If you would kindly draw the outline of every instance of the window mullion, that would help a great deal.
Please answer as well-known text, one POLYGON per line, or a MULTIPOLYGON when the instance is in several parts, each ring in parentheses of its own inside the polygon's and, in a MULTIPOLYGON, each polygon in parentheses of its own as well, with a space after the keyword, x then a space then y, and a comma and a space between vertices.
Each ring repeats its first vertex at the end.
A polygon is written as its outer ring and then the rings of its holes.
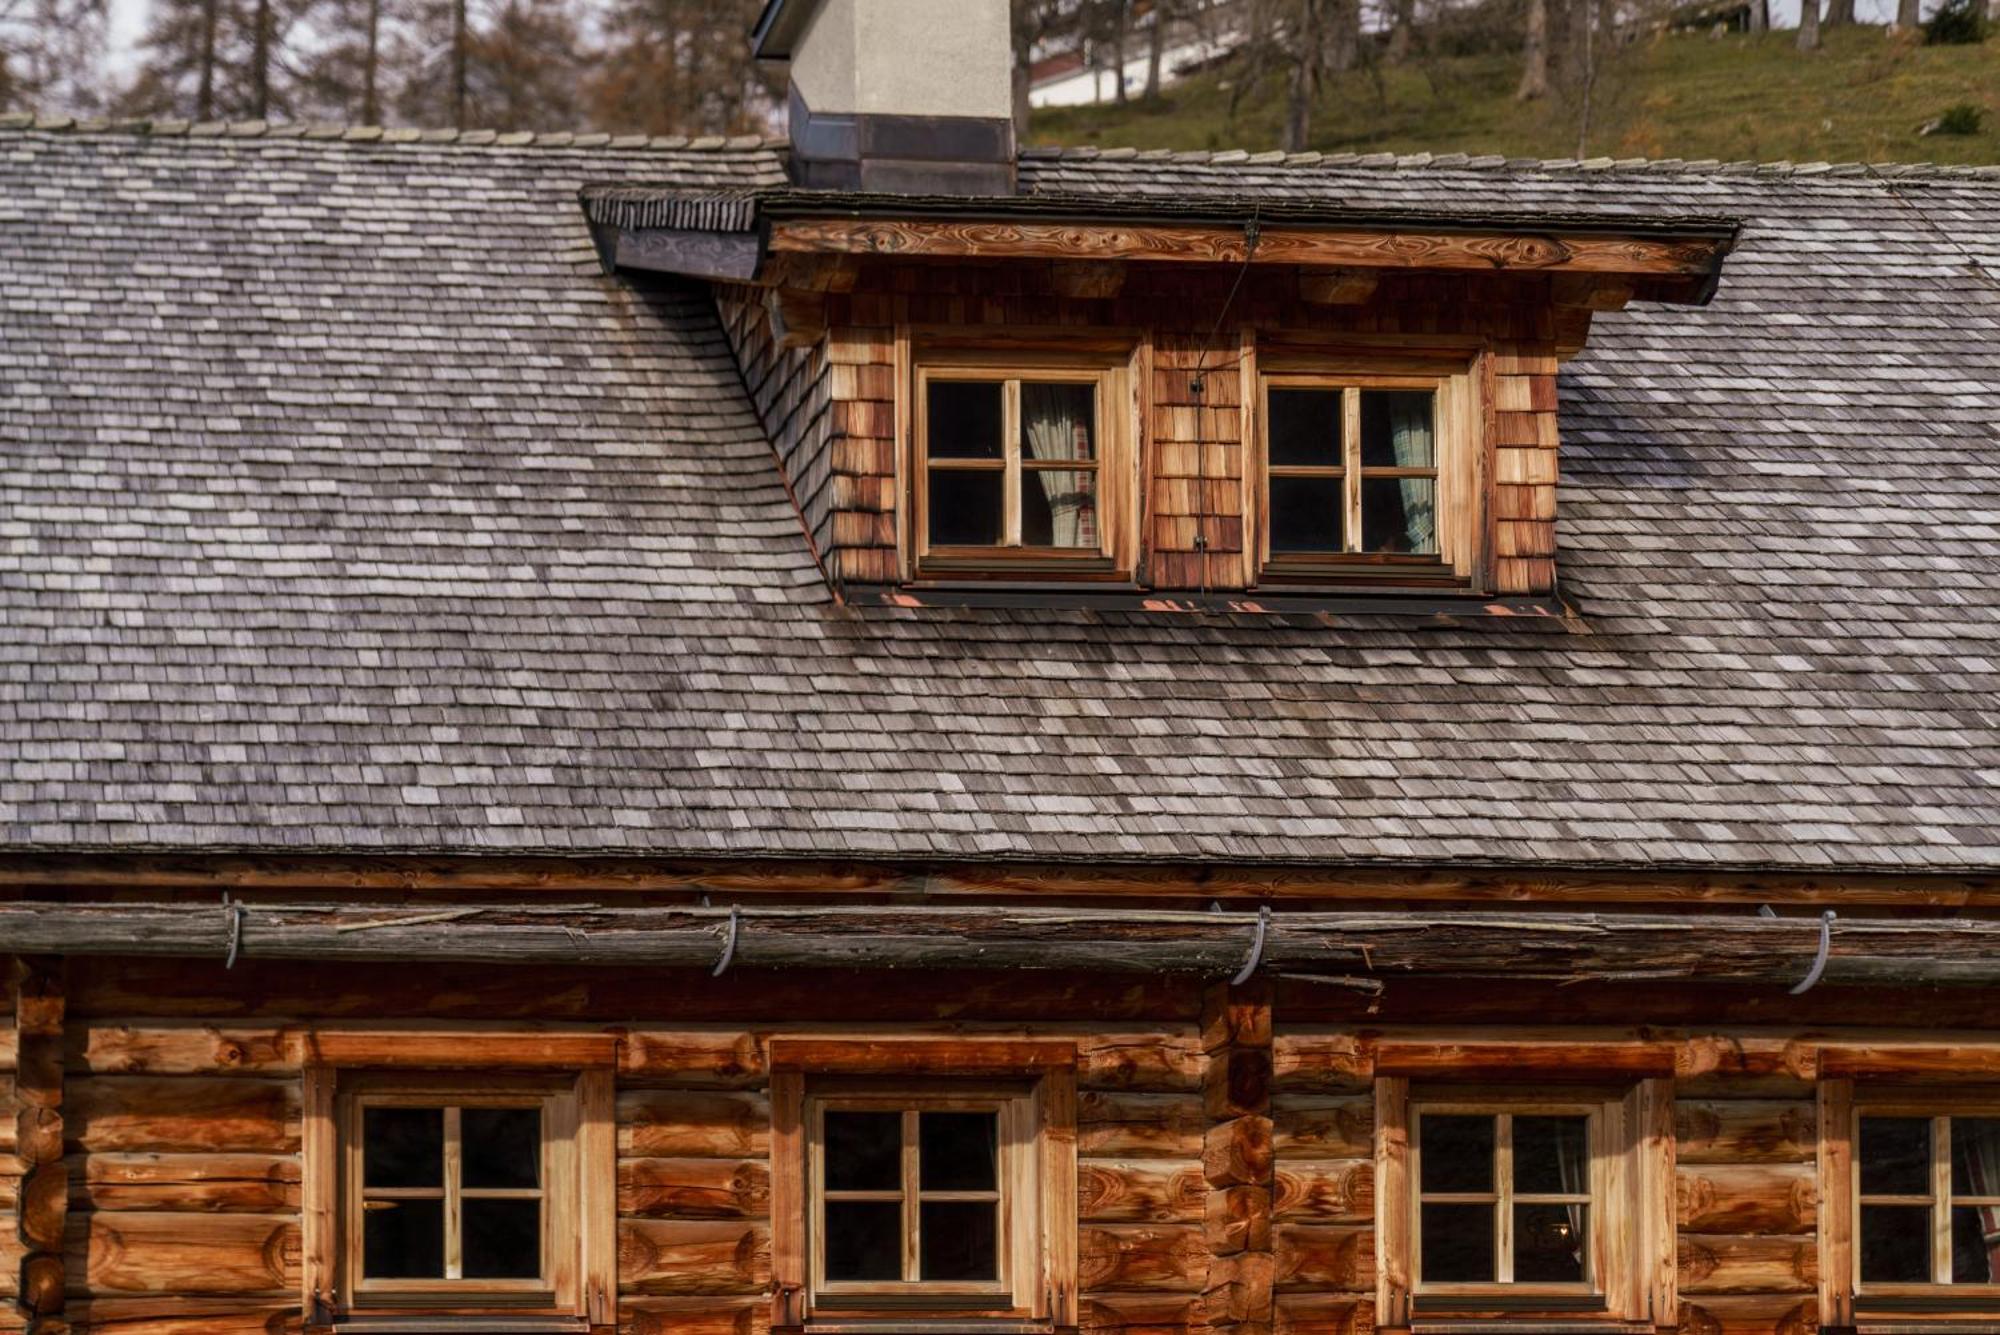
POLYGON ((444 1126, 444 1182, 445 1278, 455 1280, 462 1278, 462 1165, 461 1110, 457 1105, 443 1108, 444 1126))
POLYGON ((1351 553, 1362 551, 1361 517, 1360 407, 1359 388, 1349 387, 1342 391, 1342 433, 1343 495, 1346 507, 1344 518, 1345 550, 1351 553))
POLYGON ((1514 1183, 1512 1140, 1513 1119, 1511 1114, 1500 1114, 1496 1120, 1494 1175, 1498 1214, 1495 1233, 1496 1263, 1496 1276, 1499 1283, 1514 1282, 1513 1209, 1514 1183))
POLYGON ((1005 473, 1003 483, 1003 545, 1013 547, 1021 546, 1022 465, 1021 438, 1021 380, 1009 379, 1003 383, 1003 452, 1005 473))
POLYGON ((1937 1116, 1932 1119, 1931 1151, 1932 1199, 1932 1258, 1934 1283, 1945 1284, 1952 1282, 1952 1241, 1951 1234, 1949 1117, 1937 1116))
POLYGON ((920 1233, 920 1183, 918 1178, 919 1112, 910 1109, 903 1112, 902 1176, 903 1198, 903 1278, 907 1283, 921 1280, 919 1261, 920 1233))

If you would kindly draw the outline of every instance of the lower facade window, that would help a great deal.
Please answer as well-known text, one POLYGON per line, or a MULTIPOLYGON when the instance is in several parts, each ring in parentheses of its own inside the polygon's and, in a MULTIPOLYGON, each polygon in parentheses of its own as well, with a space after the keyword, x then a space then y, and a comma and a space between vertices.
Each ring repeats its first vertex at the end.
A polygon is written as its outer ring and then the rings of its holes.
POLYGON ((1463 1286, 1534 1285, 1578 1296, 1595 1292, 1600 1165, 1598 1113, 1588 1108, 1555 1106, 1521 1111, 1479 1112, 1446 1105, 1417 1105, 1412 1141, 1417 1168, 1419 1209, 1416 1228, 1418 1293, 1457 1291, 1463 1286))
POLYGON ((1858 1216, 1855 1236, 1860 1294, 1915 1294, 1924 1290, 1967 1293, 1980 1286, 2000 1289, 2000 1105, 1988 1115, 1927 1115, 1914 1109, 1864 1108, 1858 1112, 1854 1154, 1858 1216))

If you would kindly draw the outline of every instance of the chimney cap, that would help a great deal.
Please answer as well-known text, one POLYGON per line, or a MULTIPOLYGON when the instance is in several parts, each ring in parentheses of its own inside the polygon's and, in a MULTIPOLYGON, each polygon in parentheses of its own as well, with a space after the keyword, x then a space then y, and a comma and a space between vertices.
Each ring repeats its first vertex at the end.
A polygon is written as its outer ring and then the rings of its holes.
POLYGON ((789 60, 793 54, 793 47, 807 26, 819 4, 819 0, 767 0, 751 31, 753 57, 762 60, 789 60))

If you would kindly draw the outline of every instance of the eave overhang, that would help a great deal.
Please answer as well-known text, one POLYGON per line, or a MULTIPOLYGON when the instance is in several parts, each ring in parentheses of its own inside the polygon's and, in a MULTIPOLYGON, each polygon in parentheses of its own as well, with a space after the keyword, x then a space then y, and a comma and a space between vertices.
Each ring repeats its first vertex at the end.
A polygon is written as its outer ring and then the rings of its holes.
POLYGON ((1712 295, 1741 225, 1730 218, 1613 213, 1390 210, 1292 201, 1177 199, 1041 194, 1004 198, 927 197, 781 189, 720 195, 628 186, 586 187, 581 199, 608 266, 778 287, 800 286, 799 273, 866 258, 929 260, 1015 260, 1083 264, 1217 264, 1295 266, 1303 272, 1377 274, 1386 272, 1521 273, 1563 276, 1609 294, 1587 303, 1603 310, 1632 299, 1703 305, 1712 295))

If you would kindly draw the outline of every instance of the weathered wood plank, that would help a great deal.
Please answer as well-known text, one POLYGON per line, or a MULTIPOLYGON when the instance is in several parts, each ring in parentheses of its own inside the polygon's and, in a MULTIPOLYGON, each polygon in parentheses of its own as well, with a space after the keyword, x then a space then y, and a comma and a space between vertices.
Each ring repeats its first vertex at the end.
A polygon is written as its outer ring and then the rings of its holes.
POLYGON ((300 1280, 300 1233, 296 1218, 247 1215, 169 1213, 87 1213, 71 1219, 69 1256, 85 1292, 95 1295, 122 1293, 213 1294, 296 1293, 300 1280))
POLYGON ((301 1138, 301 1092, 297 1081, 219 1077, 93 1076, 71 1080, 67 1104, 70 1143, 84 1152, 254 1152, 297 1153, 301 1138))
POLYGON ((770 1104, 760 1092, 726 1092, 627 1088, 620 1091, 617 1099, 618 1145, 620 1156, 685 1158, 700 1157, 735 1159, 766 1156, 769 1151, 770 1104))
POLYGON ((767 1218, 770 1186, 768 1165, 756 1160, 735 1161, 709 1158, 624 1158, 617 1167, 617 1203, 621 1216, 693 1219, 767 1218))
POLYGON ((202 1213, 277 1213, 300 1208, 301 1166, 297 1158, 272 1155, 238 1154, 127 1154, 103 1153, 76 1156, 70 1163, 72 1204, 97 1211, 172 1211, 202 1213))
POLYGON ((767 1225, 742 1222, 622 1219, 619 1225, 619 1284, 622 1293, 673 1295, 748 1294, 760 1292, 770 1279, 770 1231, 767 1225))
POLYGON ((1816 1108, 1810 1100, 1717 1100, 1678 1100, 1675 1109, 1677 1157, 1680 1164, 1813 1162, 1817 1154, 1816 1108))
POLYGON ((1189 1222, 1203 1219, 1207 1186, 1198 1166, 1157 1159, 1118 1161, 1085 1158, 1078 1165, 1079 1219, 1091 1222, 1189 1222))
POLYGON ((1762 1234, 1791 1235, 1811 1232, 1817 1224, 1817 1167, 1810 1163, 1758 1163, 1736 1164, 1707 1163, 1683 1166, 1675 1177, 1677 1224, 1683 1233, 1762 1234))

